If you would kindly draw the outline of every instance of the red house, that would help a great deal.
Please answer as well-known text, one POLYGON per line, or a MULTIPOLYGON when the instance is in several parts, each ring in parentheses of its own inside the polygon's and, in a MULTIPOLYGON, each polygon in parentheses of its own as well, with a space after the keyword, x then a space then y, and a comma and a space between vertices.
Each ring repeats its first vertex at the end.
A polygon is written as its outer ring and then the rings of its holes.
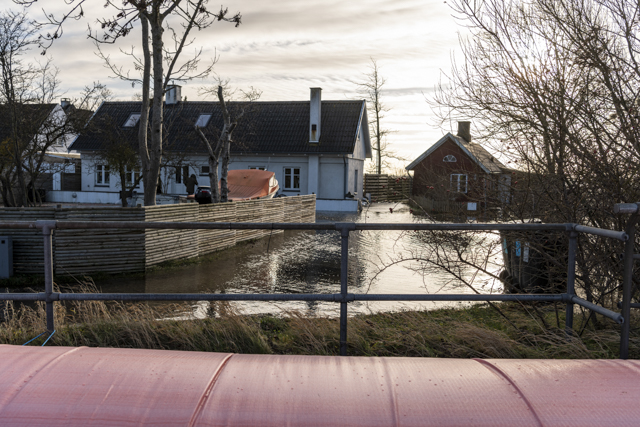
POLYGON ((471 142, 470 128, 471 122, 462 121, 458 123, 458 133, 455 137, 449 132, 405 168, 414 171, 412 195, 425 197, 437 200, 452 200, 458 202, 467 202, 470 209, 489 206, 497 202, 508 202, 510 192, 512 172, 482 146, 471 142))

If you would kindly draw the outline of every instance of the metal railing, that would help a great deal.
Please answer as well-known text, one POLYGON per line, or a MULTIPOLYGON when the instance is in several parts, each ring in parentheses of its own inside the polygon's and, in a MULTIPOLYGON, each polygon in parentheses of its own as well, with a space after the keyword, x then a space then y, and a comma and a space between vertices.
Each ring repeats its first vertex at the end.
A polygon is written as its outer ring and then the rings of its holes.
POLYGON ((54 331, 54 303, 60 301, 110 300, 115 301, 324 301, 340 303, 340 355, 347 355, 347 322, 348 304, 355 301, 466 301, 471 302, 514 301, 529 302, 533 301, 558 302, 566 304, 566 333, 572 334, 574 305, 578 305, 607 317, 622 325, 620 357, 626 359, 628 355, 629 325, 625 320, 629 318, 632 265, 634 257, 633 244, 634 227, 628 227, 624 232, 588 227, 571 223, 563 224, 478 224, 456 223, 403 224, 391 223, 355 223, 349 222, 327 223, 242 223, 103 221, 64 221, 42 220, 29 222, 0 222, 0 229, 41 229, 44 242, 44 261, 45 291, 38 293, 14 293, 0 294, 0 300, 27 301, 45 301, 46 322, 48 331, 54 331), (210 294, 122 293, 66 293, 53 291, 53 269, 52 232, 57 229, 185 229, 244 230, 249 229, 272 230, 334 230, 341 234, 341 259, 340 292, 331 294, 210 294), (558 294, 358 294, 348 293, 348 249, 350 232, 363 230, 469 231, 559 231, 568 233, 569 245, 566 293, 558 294), (615 239, 626 242, 622 313, 618 313, 587 301, 577 296, 575 290, 577 237, 580 232, 615 239))

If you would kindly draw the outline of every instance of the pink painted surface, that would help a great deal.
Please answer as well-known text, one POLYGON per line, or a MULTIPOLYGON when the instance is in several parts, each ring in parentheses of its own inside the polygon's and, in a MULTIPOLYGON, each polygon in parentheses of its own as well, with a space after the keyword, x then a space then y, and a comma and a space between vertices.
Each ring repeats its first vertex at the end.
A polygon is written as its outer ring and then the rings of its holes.
POLYGON ((0 425, 65 426, 160 426, 164 425, 223 426, 464 426, 570 426, 640 426, 640 362, 611 360, 489 360, 410 358, 377 358, 250 355, 104 348, 22 347, 0 345, 0 425))

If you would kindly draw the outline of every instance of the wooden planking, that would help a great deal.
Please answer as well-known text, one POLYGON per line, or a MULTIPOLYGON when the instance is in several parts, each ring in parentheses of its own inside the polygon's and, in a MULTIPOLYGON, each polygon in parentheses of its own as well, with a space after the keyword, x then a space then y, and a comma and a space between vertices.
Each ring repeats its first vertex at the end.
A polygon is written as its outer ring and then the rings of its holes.
MULTIPOLYGON (((171 230, 145 229, 145 251, 146 255, 145 266, 149 267, 165 261, 186 258, 196 257, 199 255, 198 250, 198 230, 171 230)), ((199 209, 197 204, 177 204, 175 205, 164 205, 145 207, 143 209, 145 214, 144 221, 151 222, 198 222, 198 214, 199 209)))
MULTIPOLYGON (((144 232, 140 230, 124 229, 104 229, 70 230, 59 229, 55 231, 54 265, 56 274, 81 274, 87 272, 119 272, 144 271, 145 263, 144 232)), ((56 219, 62 221, 144 221, 144 211, 139 208, 75 208, 56 209, 56 219)))
MULTIPOLYGON (((105 229, 71 230, 57 229, 53 234, 54 268, 55 274, 83 274, 97 271, 115 273, 122 272, 143 271, 150 266, 166 261, 199 256, 233 246, 239 241, 250 240, 282 232, 282 230, 209 230, 105 229)), ((84 208, 78 207, 61 209, 49 208, 0 208, 0 221, 31 221, 46 219, 64 221, 111 221, 208 222, 259 222, 274 223, 315 222, 315 195, 248 201, 209 205, 187 204, 155 206, 142 208, 122 208, 118 207, 84 208)), ((4 230, 0 235, 11 235, 14 239, 14 272, 19 273, 32 273, 41 274, 43 270, 43 242, 40 230, 4 230)))
MULTIPOLYGON (((198 230, 198 253, 202 255, 233 246, 236 244, 236 230, 198 230)), ((236 222, 236 211, 237 203, 229 203, 199 205, 199 222, 236 222)))
POLYGON ((400 201, 409 199, 411 195, 412 183, 411 177, 399 177, 382 174, 365 174, 364 181, 364 193, 367 194, 367 193, 371 194, 372 201, 377 202, 381 202, 400 201))
MULTIPOLYGON (((0 236, 11 236, 13 241, 13 268, 15 274, 43 274, 44 268, 44 250, 42 232, 38 229, 31 230, 19 229, 0 229, 0 236)), ((4 208, 0 209, 0 221, 4 221, 8 222, 19 221, 51 220, 55 219, 55 208, 49 207, 35 207, 33 208, 4 208)), ((55 251, 55 241, 51 243, 55 251)))

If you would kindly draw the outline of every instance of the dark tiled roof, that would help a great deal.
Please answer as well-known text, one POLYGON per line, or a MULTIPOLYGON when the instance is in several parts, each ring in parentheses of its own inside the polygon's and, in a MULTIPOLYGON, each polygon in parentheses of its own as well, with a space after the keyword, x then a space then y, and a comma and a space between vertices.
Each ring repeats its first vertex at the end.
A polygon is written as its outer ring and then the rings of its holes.
MULTIPOLYGON (((16 116, 20 118, 18 123, 19 127, 19 133, 28 139, 30 139, 37 135, 42 125, 56 106, 58 104, 20 104, 16 106, 16 116)), ((0 106, 0 141, 6 140, 11 134, 11 116, 9 108, 5 103, 0 106)))
MULTIPOLYGON (((244 107, 245 112, 233 134, 232 152, 236 154, 245 153, 332 153, 341 154, 354 152, 358 128, 365 103, 361 101, 322 101, 321 133, 320 144, 316 146, 309 145, 309 101, 279 102, 227 103, 233 117, 244 107)), ((206 149, 198 138, 194 129, 194 125, 201 114, 213 114, 203 131, 211 140, 215 139, 222 128, 222 115, 217 102, 193 102, 189 101, 171 105, 165 105, 164 111, 165 123, 165 150, 172 151, 205 153, 206 149)), ((105 142, 105 134, 117 132, 119 139, 127 140, 137 148, 138 125, 132 128, 122 127, 130 115, 140 111, 140 102, 105 102, 98 110, 84 132, 76 140, 70 149, 80 151, 102 150, 105 142)))

